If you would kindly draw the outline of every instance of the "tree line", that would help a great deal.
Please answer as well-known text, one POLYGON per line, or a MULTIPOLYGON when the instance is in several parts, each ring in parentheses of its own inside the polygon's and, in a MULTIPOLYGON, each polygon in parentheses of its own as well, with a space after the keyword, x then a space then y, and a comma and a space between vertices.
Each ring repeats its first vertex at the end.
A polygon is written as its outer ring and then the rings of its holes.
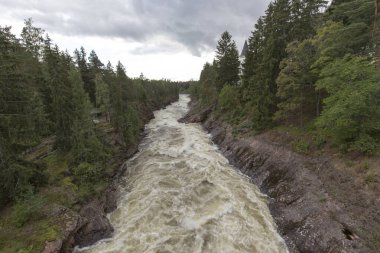
POLYGON ((23 159, 23 152, 39 144, 47 137, 53 137, 55 150, 63 154, 70 154, 69 164, 74 168, 86 168, 88 173, 95 171, 105 163, 111 152, 104 138, 104 133, 96 127, 93 115, 103 115, 117 132, 119 145, 126 147, 135 142, 141 128, 144 109, 148 106, 158 106, 174 97, 178 97, 178 86, 168 80, 148 80, 142 75, 138 78, 133 79, 127 76, 125 68, 120 61, 114 68, 109 61, 105 66, 100 60, 94 50, 88 55, 83 47, 75 51, 73 57, 66 51, 60 50, 43 30, 34 26, 31 19, 27 19, 20 38, 11 33, 11 27, 0 27, 0 207, 12 200, 19 199, 34 192, 47 181, 43 165, 23 159))
POLYGON ((192 87, 192 93, 203 105, 213 105, 234 123, 247 125, 251 129, 257 132, 264 131, 278 125, 307 127, 315 131, 324 139, 329 140, 343 151, 358 151, 368 154, 378 153, 380 146, 380 60, 380 39, 377 0, 333 0, 329 6, 325 0, 275 0, 269 4, 264 16, 259 18, 248 41, 248 49, 242 64, 239 63, 239 57, 236 45, 228 32, 223 33, 218 43, 214 62, 205 64, 198 84, 192 87))

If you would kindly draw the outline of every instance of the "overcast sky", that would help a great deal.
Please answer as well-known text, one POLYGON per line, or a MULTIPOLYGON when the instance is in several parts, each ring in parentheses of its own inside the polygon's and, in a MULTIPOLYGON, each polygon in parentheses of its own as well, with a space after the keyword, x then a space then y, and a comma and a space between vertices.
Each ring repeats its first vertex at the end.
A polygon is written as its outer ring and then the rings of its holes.
POLYGON ((105 64, 109 59, 114 66, 119 59, 125 66, 130 77, 140 76, 141 71, 147 77, 152 79, 168 78, 174 80, 181 80, 198 79, 204 62, 213 60, 216 43, 221 33, 226 30, 230 32, 237 43, 240 51, 244 41, 250 34, 259 16, 263 15, 270 0, 64 0, 0 0, 0 25, 12 25, 14 33, 19 34, 25 18, 32 17, 36 26, 40 27, 47 31, 52 39, 62 50, 66 49, 71 52, 83 45, 88 53, 93 49, 105 64))

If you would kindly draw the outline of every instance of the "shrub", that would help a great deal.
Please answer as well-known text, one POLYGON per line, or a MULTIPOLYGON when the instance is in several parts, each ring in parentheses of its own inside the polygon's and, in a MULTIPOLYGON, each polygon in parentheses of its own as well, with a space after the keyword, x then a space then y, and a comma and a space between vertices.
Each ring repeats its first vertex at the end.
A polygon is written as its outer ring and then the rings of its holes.
POLYGON ((238 87, 226 84, 222 89, 219 95, 218 104, 219 109, 223 111, 232 111, 236 110, 237 107, 239 107, 239 92, 238 87))
POLYGON ((75 180, 81 184, 92 183, 96 182, 98 180, 103 177, 104 173, 101 166, 97 165, 98 164, 81 163, 73 169, 73 172, 75 180))
POLYGON ((376 154, 379 150, 380 149, 380 145, 377 140, 367 134, 360 134, 358 138, 358 139, 351 144, 349 148, 349 151, 359 151, 366 154, 372 155, 376 154))
POLYGON ((21 227, 33 218, 34 219, 38 219, 41 214, 41 208, 45 205, 46 201, 46 199, 41 197, 42 196, 34 195, 33 196, 26 200, 17 202, 13 207, 12 210, 11 219, 11 223, 15 225, 17 227, 21 227))
POLYGON ((296 152, 301 153, 308 153, 310 149, 310 142, 309 144, 306 140, 300 139, 300 140, 293 142, 293 146, 296 151, 296 152))

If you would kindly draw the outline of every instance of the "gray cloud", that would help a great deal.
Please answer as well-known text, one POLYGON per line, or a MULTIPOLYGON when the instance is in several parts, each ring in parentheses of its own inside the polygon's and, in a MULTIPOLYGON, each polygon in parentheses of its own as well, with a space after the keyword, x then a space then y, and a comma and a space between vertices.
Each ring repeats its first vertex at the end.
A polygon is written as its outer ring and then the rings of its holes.
MULTIPOLYGON (((121 38, 131 41, 146 43, 156 36, 163 36, 186 47, 194 55, 199 55, 203 52, 214 50, 216 42, 222 32, 226 30, 230 31, 240 47, 253 28, 254 24, 260 15, 263 15, 269 0, 114 0, 110 1, 102 0, 68 0, 64 1, 40 0, 0 0, 0 7, 12 13, 12 17, 20 19, 32 17, 37 25, 41 26, 49 32, 55 32, 65 35, 82 35, 121 38)), ((171 47, 170 43, 166 45, 160 43, 146 49, 142 48, 135 50, 135 54, 152 53, 162 50, 167 52, 171 50, 178 50, 178 47, 171 47)))

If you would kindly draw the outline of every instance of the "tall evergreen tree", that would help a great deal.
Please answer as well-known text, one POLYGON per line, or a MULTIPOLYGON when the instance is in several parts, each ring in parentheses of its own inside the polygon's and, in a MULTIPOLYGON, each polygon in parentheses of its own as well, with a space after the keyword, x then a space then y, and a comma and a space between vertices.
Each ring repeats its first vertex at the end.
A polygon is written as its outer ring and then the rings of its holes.
POLYGON ((72 146, 71 137, 73 133, 73 129, 72 127, 73 121, 72 114, 73 110, 72 93, 72 85, 68 78, 68 74, 70 69, 70 60, 65 55, 60 52, 56 45, 53 49, 49 41, 46 41, 44 49, 44 60, 46 63, 46 68, 47 82, 51 90, 53 114, 53 118, 56 135, 56 146, 63 151, 69 151, 72 146))
POLYGON ((216 102, 217 96, 217 72, 215 66, 211 64, 207 63, 204 66, 202 71, 200 75, 199 83, 201 87, 200 88, 200 92, 204 95, 200 98, 201 102, 201 103, 208 104, 213 104, 216 102))
MULTIPOLYGON (((77 49, 74 51, 76 63, 80 71, 82 79, 84 84, 84 88, 87 93, 89 96, 90 100, 93 105, 96 105, 96 90, 95 86, 94 79, 95 76, 90 72, 87 60, 87 55, 85 50, 82 46, 79 51, 77 49)), ((92 54, 91 59, 95 61, 93 63, 95 68, 99 63, 98 62, 98 58, 93 55, 92 54)))
POLYGON ((252 100, 253 96, 258 95, 252 90, 256 89, 250 84, 253 84, 250 79, 259 74, 259 67, 261 63, 263 55, 262 55, 264 43, 264 18, 262 17, 258 19, 258 20, 255 26, 255 30, 254 30, 249 38, 248 43, 248 51, 245 60, 243 64, 243 68, 242 72, 243 72, 242 78, 243 82, 243 102, 247 102, 252 100))
POLYGON ((80 73, 71 65, 68 78, 72 87, 72 102, 73 106, 72 117, 72 132, 71 139, 72 147, 71 151, 74 157, 75 162, 79 163, 84 162, 93 162, 101 159, 104 154, 103 148, 95 133, 94 123, 93 123, 90 115, 91 107, 88 96, 85 92, 83 82, 81 79, 80 73))
POLYGON ((29 193, 33 193, 37 187, 44 183, 45 178, 41 169, 34 165, 23 160, 18 154, 27 148, 38 143, 40 135, 40 121, 44 120, 44 115, 39 114, 40 106, 34 103, 38 100, 37 94, 33 91, 35 86, 31 77, 33 73, 29 67, 29 64, 33 59, 30 53, 23 47, 19 41, 10 31, 10 27, 0 27, 0 130, 0 206, 2 206, 11 200, 29 193))
POLYGON ((30 18, 25 20, 21 35, 23 45, 27 48, 27 49, 36 59, 40 59, 41 56, 44 43, 43 34, 44 34, 44 30, 40 28, 33 26, 33 20, 30 18))
POLYGON ((312 70, 312 66, 317 56, 316 49, 311 40, 306 40, 301 43, 294 42, 288 45, 287 52, 288 56, 281 62, 281 71, 277 79, 277 83, 278 87, 277 96, 280 100, 277 112, 274 114, 276 119, 284 120, 287 124, 303 125, 308 120, 317 116, 320 108, 319 97, 315 90, 315 84, 318 76, 312 70))
POLYGON ((224 84, 229 84, 234 85, 238 84, 239 80, 240 64, 239 55, 235 41, 232 40, 232 37, 229 32, 225 31, 221 36, 221 38, 218 42, 216 54, 217 80, 218 84, 217 89, 221 90, 224 84))
POLYGON ((246 105, 253 114, 252 123, 254 129, 261 130, 271 125, 272 117, 277 108, 277 97, 276 99, 277 87, 276 80, 280 70, 280 63, 286 55, 286 47, 291 39, 291 10, 289 0, 279 0, 269 4, 265 17, 260 18, 255 30, 249 40, 249 48, 247 58, 244 65, 243 74, 244 86, 246 90, 243 92, 246 105))

